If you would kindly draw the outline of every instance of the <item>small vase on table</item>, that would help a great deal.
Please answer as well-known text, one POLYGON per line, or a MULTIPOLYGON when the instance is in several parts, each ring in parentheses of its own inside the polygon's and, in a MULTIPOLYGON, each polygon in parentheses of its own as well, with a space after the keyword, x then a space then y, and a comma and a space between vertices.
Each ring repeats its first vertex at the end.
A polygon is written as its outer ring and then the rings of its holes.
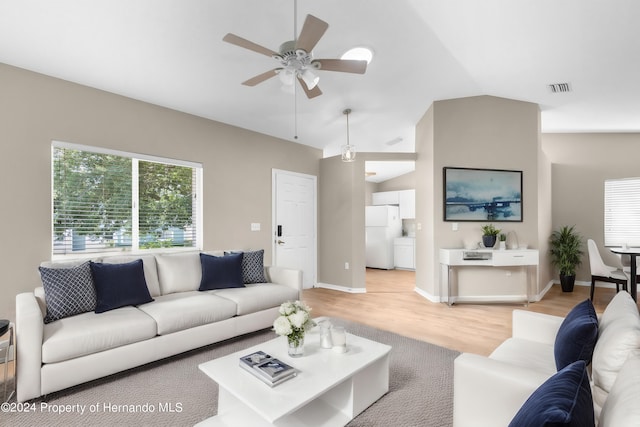
POLYGON ((287 336, 288 344, 288 355, 292 357, 300 357, 304 355, 304 336, 299 337, 291 335, 287 336))

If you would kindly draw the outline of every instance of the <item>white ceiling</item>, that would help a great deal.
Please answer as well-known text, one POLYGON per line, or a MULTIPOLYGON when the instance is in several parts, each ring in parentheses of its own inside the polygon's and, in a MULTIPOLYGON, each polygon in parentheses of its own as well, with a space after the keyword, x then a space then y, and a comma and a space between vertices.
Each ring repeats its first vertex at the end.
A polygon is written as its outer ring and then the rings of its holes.
POLYGON ((252 88, 239 83, 276 66, 272 59, 221 41, 228 31, 274 50, 294 35, 294 0, 0 0, 0 58, 1 62, 322 149, 326 156, 337 154, 346 137, 346 120, 341 111, 350 107, 350 141, 361 151, 394 152, 414 151, 414 126, 434 100, 481 95, 490 95, 538 103, 542 110, 542 132, 612 132, 640 131, 640 2, 633 0, 298 0, 298 32, 307 13, 329 22, 329 28, 314 50, 315 58, 337 58, 349 48, 362 45, 374 50, 374 58, 364 75, 319 71, 322 96, 308 100, 300 90, 296 98, 281 91, 277 77, 252 88), (552 94, 547 84, 570 82, 572 93, 552 94), (293 114, 297 103, 297 141, 293 114))

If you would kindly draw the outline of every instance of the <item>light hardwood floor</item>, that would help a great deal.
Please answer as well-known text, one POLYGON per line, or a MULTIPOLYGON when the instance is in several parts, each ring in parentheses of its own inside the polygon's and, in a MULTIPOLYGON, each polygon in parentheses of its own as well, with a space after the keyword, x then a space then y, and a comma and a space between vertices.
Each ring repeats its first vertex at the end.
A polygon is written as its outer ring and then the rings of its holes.
MULTIPOLYGON (((408 271, 367 269, 367 293, 355 294, 319 288, 303 290, 303 299, 312 309, 313 316, 331 316, 359 322, 378 328, 459 351, 487 355, 504 340, 511 335, 511 314, 514 309, 520 309, 562 316, 566 315, 573 306, 589 297, 589 287, 577 286, 572 293, 563 293, 558 285, 554 285, 540 302, 531 303, 526 307, 521 304, 460 304, 449 307, 443 303, 432 303, 415 292, 415 273, 408 271)), ((603 288, 595 288, 594 305, 598 314, 602 312, 615 293, 615 289, 603 288)))

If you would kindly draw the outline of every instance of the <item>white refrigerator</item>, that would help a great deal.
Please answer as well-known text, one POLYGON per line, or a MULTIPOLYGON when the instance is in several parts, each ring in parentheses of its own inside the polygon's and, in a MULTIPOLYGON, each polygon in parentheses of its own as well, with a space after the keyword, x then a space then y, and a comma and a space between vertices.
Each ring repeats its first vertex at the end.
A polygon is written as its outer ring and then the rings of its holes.
POLYGON ((400 219, 398 206, 366 206, 365 218, 366 256, 366 266, 371 268, 390 269, 394 269, 394 238, 402 236, 402 220, 400 219))

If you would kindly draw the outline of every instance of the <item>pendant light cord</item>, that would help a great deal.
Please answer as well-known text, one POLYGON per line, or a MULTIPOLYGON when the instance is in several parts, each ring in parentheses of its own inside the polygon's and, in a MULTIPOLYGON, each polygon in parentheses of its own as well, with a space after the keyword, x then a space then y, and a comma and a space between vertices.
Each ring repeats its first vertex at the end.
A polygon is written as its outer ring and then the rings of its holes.
POLYGON ((346 113, 347 127, 347 146, 350 146, 349 131, 349 115, 351 111, 350 109, 346 109, 344 112, 345 115, 346 113))

